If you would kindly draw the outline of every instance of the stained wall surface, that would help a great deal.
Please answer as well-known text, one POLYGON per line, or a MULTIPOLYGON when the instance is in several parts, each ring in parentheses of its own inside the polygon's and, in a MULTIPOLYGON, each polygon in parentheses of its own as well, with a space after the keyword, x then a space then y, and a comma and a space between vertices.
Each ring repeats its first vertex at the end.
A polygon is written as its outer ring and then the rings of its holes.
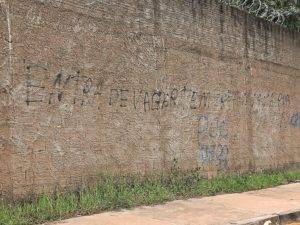
POLYGON ((254 171, 300 166, 300 36, 298 32, 285 29, 250 16, 239 10, 221 5, 214 0, 59 0, 1 0, 0 36, 0 194, 6 198, 18 198, 66 187, 71 188, 100 173, 146 173, 169 170, 175 161, 182 170, 200 168, 204 175, 211 176, 219 172, 254 171))

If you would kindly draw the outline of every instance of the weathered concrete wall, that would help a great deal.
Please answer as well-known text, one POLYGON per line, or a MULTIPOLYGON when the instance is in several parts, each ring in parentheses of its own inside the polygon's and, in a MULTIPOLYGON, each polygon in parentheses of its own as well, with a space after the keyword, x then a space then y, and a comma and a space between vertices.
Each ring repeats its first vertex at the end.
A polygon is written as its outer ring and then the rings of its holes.
POLYGON ((9 97, 12 92, 11 80, 12 66, 11 43, 10 23, 11 23, 9 15, 9 6, 4 2, 0 1, 1 6, 0 17, 0 196, 12 196, 12 168, 11 156, 13 152, 11 144, 11 125, 10 121, 14 121, 9 117, 13 116, 12 108, 13 106, 13 99, 9 97))
POLYGON ((160 171, 169 169, 175 159, 183 170, 200 167, 207 176, 222 171, 244 171, 295 166, 300 164, 300 36, 297 32, 286 30, 251 17, 241 11, 220 5, 216 1, 168 0, 20 0, 1 0, 1 56, 1 83, 0 176, 1 192, 4 197, 22 197, 29 194, 53 190, 57 187, 73 187, 80 184, 82 180, 102 172, 119 173, 160 171))

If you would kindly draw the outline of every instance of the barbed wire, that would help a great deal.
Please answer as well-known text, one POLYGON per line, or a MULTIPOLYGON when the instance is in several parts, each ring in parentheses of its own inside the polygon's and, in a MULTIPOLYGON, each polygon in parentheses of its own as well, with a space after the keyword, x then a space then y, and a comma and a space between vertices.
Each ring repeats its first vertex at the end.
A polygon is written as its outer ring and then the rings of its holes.
POLYGON ((260 0, 220 0, 221 2, 231 6, 234 6, 247 11, 252 14, 256 16, 281 25, 284 26, 286 21, 289 16, 294 15, 298 13, 298 12, 296 8, 297 7, 291 6, 287 9, 282 10, 276 9, 271 6, 268 5, 264 2, 260 0))

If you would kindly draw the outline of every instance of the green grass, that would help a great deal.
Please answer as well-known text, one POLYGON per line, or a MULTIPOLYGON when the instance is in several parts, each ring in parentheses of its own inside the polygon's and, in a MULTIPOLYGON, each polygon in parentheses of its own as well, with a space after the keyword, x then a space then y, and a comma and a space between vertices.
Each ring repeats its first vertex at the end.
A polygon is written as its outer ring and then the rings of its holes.
POLYGON ((172 200, 200 196, 206 196, 226 193, 241 192, 275 186, 289 183, 300 179, 300 171, 294 171, 266 172, 238 175, 233 175, 219 176, 209 180, 202 178, 201 172, 196 171, 183 173, 176 171, 168 175, 154 175, 143 177, 137 175, 117 177, 107 176, 101 176, 97 185, 92 188, 86 188, 68 193, 57 193, 52 196, 43 195, 30 202, 26 202, 10 204, 4 202, 0 202, 0 225, 26 225, 43 223, 43 222, 67 218, 76 215, 85 215, 109 210, 113 210, 123 208, 129 208, 140 205, 149 205, 161 203, 172 200))

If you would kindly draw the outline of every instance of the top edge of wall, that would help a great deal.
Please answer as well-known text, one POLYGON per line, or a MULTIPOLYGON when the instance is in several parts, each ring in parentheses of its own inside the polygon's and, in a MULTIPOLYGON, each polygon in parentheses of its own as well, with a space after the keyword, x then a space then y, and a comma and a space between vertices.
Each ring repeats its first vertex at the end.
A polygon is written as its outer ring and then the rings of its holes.
MULTIPOLYGON (((254 16, 243 10, 221 3, 217 0, 9 0, 17 5, 32 3, 48 7, 50 12, 56 8, 64 12, 70 12, 99 20, 107 20, 126 25, 133 22, 138 23, 149 20, 152 23, 162 20, 171 21, 174 25, 178 22, 178 26, 184 27, 180 20, 188 20, 190 27, 194 26, 203 29, 201 26, 207 22, 201 36, 194 37, 195 41, 198 39, 209 40, 209 36, 216 35, 216 40, 212 40, 207 46, 214 50, 220 45, 231 43, 236 40, 244 43, 242 47, 245 51, 239 50, 238 55, 229 53, 233 57, 239 58, 243 56, 261 61, 272 62, 292 69, 296 72, 299 68, 297 61, 299 57, 297 50, 300 46, 300 32, 296 30, 290 29, 254 16), (221 31, 224 25, 224 21, 232 23, 239 24, 233 35, 230 30, 221 31), (260 46, 255 48, 249 43, 250 38, 259 40, 260 46), (152 15, 148 18, 143 17, 146 9, 154 8, 147 13, 152 15), (264 55, 262 48, 266 49, 271 47, 271 55, 267 51, 264 55), (125 12, 120 16, 116 13, 119 9, 125 12), (289 59, 282 59, 287 54, 292 60, 289 64, 289 59), (127 13, 132 18, 126 22, 127 13), (173 14, 173 17, 169 17, 163 13, 173 14), (205 38, 206 32, 208 37, 205 38), (219 40, 220 43, 216 44, 219 40)), ((154 24, 153 31, 156 32, 156 24, 154 24)), ((149 30, 153 34, 151 29, 144 29, 148 32, 149 30)), ((231 50, 227 47, 224 52, 231 50)), ((198 43, 206 45, 203 41, 198 43)))
MULTIPOLYGON (((239 13, 245 17, 247 17, 249 21, 248 22, 256 23, 257 25, 261 25, 265 27, 269 30, 284 31, 286 35, 290 35, 293 37, 296 35, 300 35, 300 31, 296 29, 287 28, 275 23, 271 22, 259 17, 249 14, 247 11, 239 9, 239 8, 222 3, 217 0, 172 0, 173 1, 185 5, 190 5, 192 10, 194 4, 208 4, 206 3, 218 5, 224 9, 221 10, 226 10, 232 13, 239 13)), ((93 10, 93 3, 98 3, 107 4, 108 1, 112 4, 118 4, 117 1, 103 0, 83 0, 85 1, 77 0, 34 0, 34 1, 45 4, 48 4, 58 8, 71 9, 70 6, 74 9, 80 10, 81 13, 88 14, 93 10)), ((167 2, 172 1, 170 0, 146 0, 152 2, 167 2)), ((92 17, 92 12, 91 15, 92 17)))

